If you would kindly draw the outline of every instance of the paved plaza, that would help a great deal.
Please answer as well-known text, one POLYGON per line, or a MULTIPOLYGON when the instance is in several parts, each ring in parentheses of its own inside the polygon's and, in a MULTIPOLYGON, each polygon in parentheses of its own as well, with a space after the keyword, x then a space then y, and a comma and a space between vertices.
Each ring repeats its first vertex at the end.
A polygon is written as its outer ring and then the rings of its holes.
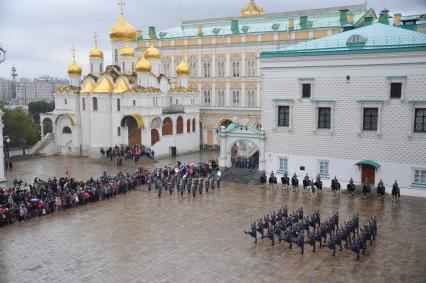
MULTIPOLYGON (((0 282, 426 282, 425 242, 426 226, 426 199, 402 196, 400 206, 393 206, 388 195, 384 204, 378 205, 375 199, 362 200, 359 196, 348 199, 346 193, 341 193, 340 198, 332 198, 330 191, 311 198, 301 192, 261 191, 256 187, 233 183, 223 183, 220 189, 195 197, 164 194, 160 200, 155 192, 148 192, 145 186, 126 195, 64 211, 60 213, 0 228, 0 282), (242 231, 249 228, 250 222, 283 205, 288 205, 290 212, 302 205, 307 213, 318 208, 323 219, 337 209, 342 220, 359 212, 361 225, 372 215, 377 216, 379 228, 376 243, 368 247, 366 254, 356 261, 356 254, 347 249, 333 257, 331 249, 323 248, 314 254, 310 245, 305 245, 305 254, 301 255, 295 245, 290 251, 288 244, 278 243, 273 247, 268 239, 260 240, 257 245, 242 231)), ((83 178, 100 175, 106 169, 113 173, 117 170, 114 162, 82 158, 49 157, 16 162, 14 174, 30 182, 36 175, 44 178, 54 175, 63 175, 64 169, 68 165, 72 176, 83 178)), ((194 162, 216 158, 215 152, 183 156, 177 159, 194 162)), ((171 160, 148 164, 145 167, 159 166, 171 160)), ((136 166, 128 164, 129 168, 136 166)))

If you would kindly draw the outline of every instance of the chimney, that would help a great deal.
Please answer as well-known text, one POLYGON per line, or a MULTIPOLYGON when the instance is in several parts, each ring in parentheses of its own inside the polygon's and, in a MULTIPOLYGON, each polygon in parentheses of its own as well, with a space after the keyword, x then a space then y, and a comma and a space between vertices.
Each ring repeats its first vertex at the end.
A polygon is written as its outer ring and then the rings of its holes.
POLYGON ((307 21, 308 17, 306 16, 300 16, 300 25, 301 29, 306 29, 307 25, 307 21))
POLYGON ((394 15, 394 25, 396 26, 400 26, 401 24, 401 15, 402 17, 401 13, 398 13, 394 15))
POLYGON ((350 24, 354 24, 354 16, 352 12, 353 11, 349 11, 347 14, 347 22, 350 24))
POLYGON ((371 16, 368 16, 364 17, 364 26, 367 26, 372 24, 373 22, 373 17, 371 16))
POLYGON ((238 20, 235 19, 231 21, 231 30, 233 34, 239 34, 239 27, 238 20))
POLYGON ((347 24, 348 22, 348 11, 350 10, 346 9, 339 10, 340 12, 340 25, 343 26, 347 24))
POLYGON ((380 23, 384 24, 389 25, 389 10, 387 10, 386 8, 382 10, 379 15, 379 23, 380 23))
POLYGON ((294 19, 290 19, 289 17, 288 22, 288 29, 290 30, 294 30, 294 19))
POLYGON ((155 39, 157 38, 156 33, 156 31, 155 26, 149 26, 149 35, 150 39, 155 39))

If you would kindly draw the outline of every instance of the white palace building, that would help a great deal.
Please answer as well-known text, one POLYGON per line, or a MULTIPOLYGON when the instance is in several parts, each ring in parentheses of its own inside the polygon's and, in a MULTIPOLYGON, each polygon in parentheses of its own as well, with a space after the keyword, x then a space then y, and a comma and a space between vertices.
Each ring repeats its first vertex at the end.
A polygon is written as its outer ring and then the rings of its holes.
POLYGON ((126 22, 122 11, 119 20, 110 30, 109 34, 112 44, 112 65, 105 67, 103 53, 97 46, 95 37, 95 47, 90 53, 90 72, 82 78, 82 69, 76 62, 74 49, 73 60, 68 69, 70 85, 58 89, 54 94, 55 108, 53 112, 41 114, 43 139, 36 145, 34 151, 38 149, 38 153, 68 155, 98 156, 101 148, 122 144, 135 145, 143 144, 152 148, 157 156, 162 156, 199 150, 199 93, 188 87, 189 66, 182 59, 175 69, 173 82, 160 71, 161 57, 160 51, 152 45, 140 54, 135 53, 136 29, 126 22), (43 131, 47 124, 53 125, 53 132, 45 136, 43 131))
POLYGON ((260 57, 263 82, 262 128, 266 136, 264 157, 267 172, 288 173, 314 177, 319 173, 326 182, 336 176, 344 185, 351 177, 358 184, 367 179, 370 184, 377 184, 381 178, 389 191, 396 179, 405 194, 426 196, 426 34, 391 25, 386 13, 381 13, 379 20, 364 27, 356 28, 348 27, 348 31, 280 49, 276 51, 263 52, 260 57))

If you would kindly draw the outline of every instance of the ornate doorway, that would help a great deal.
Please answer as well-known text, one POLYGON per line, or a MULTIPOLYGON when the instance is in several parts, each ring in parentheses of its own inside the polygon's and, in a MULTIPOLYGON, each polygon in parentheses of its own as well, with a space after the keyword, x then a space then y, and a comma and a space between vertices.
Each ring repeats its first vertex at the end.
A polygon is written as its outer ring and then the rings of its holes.
POLYGON ((122 122, 123 126, 127 127, 128 137, 128 145, 132 146, 137 145, 141 145, 141 129, 139 124, 137 120, 132 116, 126 116, 123 120, 122 122))

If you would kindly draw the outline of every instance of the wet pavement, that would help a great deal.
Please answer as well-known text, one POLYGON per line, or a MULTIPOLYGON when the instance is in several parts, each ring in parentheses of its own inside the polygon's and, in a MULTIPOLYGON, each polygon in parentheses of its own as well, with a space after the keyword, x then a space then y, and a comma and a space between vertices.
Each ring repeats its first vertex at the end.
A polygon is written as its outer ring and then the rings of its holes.
MULTIPOLYGON (((308 197, 301 192, 262 191, 256 187, 224 182, 221 189, 195 197, 164 194, 162 198, 142 187, 126 195, 65 211, 52 215, 0 228, 0 282, 336 282, 426 282, 426 243, 426 199, 402 196, 399 206, 392 205, 388 195, 383 205, 372 199, 350 198, 344 193, 334 198, 328 190, 321 196, 308 197), (286 204, 290 211, 300 206, 304 207, 306 212, 319 208, 322 219, 337 209, 342 220, 356 213, 360 214, 361 225, 372 215, 377 216, 379 228, 377 240, 357 262, 355 254, 349 250, 337 251, 335 258, 327 247, 313 253, 310 246, 305 245, 305 255, 300 255, 298 248, 289 249, 287 244, 278 243, 272 248, 270 240, 262 239, 256 246, 251 238, 243 233, 244 228, 248 230, 250 222, 286 204)), ((63 175, 65 165, 69 167, 72 175, 81 178, 100 175, 106 169, 116 172, 115 164, 102 160, 75 158, 51 157, 15 162, 15 173, 30 181, 36 176, 48 177, 55 174, 63 175)), ((201 155, 195 154, 177 159, 192 161, 214 158, 215 152, 201 155)), ((129 169, 134 169, 135 164, 128 164, 129 169)), ((152 163, 145 167, 152 167, 156 165, 152 163)), ((157 166, 164 164, 161 160, 157 166)))

